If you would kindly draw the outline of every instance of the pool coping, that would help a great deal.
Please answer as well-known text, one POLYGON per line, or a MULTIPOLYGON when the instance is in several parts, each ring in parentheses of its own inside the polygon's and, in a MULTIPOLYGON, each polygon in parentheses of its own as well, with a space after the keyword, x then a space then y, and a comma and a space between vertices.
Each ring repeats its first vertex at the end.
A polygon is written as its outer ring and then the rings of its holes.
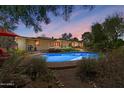
MULTIPOLYGON (((78 60, 74 61, 61 62, 57 63, 59 62, 45 62, 47 63, 47 67, 50 69, 64 69, 75 68, 77 65, 81 60, 78 60)), ((38 54, 34 54, 34 56, 39 56, 40 58, 41 54, 45 54, 43 53, 36 53, 38 54)))
MULTIPOLYGON (((81 61, 82 60, 74 60, 74 61, 60 62, 45 62, 47 63, 47 67, 50 69, 56 69, 58 70, 61 69, 59 70, 64 69, 68 69, 77 67, 81 61)), ((42 54, 45 54, 43 53, 35 53, 37 54, 33 54, 33 56, 41 57, 42 54)))
POLYGON ((78 65, 77 64, 80 60, 76 61, 74 61, 62 62, 56 63, 58 62, 47 62, 47 65, 49 69, 65 69, 74 68, 78 65))

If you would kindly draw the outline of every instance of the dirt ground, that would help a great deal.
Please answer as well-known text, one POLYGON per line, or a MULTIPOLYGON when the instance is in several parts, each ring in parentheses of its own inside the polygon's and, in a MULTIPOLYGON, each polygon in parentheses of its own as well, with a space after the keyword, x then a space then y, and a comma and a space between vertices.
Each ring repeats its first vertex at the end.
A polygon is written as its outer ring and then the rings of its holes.
MULTIPOLYGON (((82 82, 78 76, 76 74, 77 68, 75 67, 72 68, 68 68, 64 69, 63 67, 63 69, 59 69, 55 70, 52 69, 53 72, 55 77, 56 77, 57 81, 61 83, 61 85, 65 85, 61 87, 68 88, 92 88, 93 86, 89 84, 87 83, 89 82, 82 82)), ((28 86, 25 87, 40 87, 38 88, 48 87, 49 84, 45 82, 33 81, 35 82, 31 82, 28 86), (29 86, 32 85, 34 86, 29 86)), ((28 58, 26 58, 26 60, 25 59, 22 63, 22 65, 26 63, 27 61, 27 59, 28 59, 28 60, 32 57, 28 57, 28 58)), ((57 86, 52 86, 55 87, 57 86)))
POLYGON ((56 78, 63 84, 65 88, 85 88, 88 87, 86 88, 93 87, 87 83, 89 82, 82 82, 78 76, 76 74, 77 68, 71 68, 69 69, 55 70, 54 71, 56 78))

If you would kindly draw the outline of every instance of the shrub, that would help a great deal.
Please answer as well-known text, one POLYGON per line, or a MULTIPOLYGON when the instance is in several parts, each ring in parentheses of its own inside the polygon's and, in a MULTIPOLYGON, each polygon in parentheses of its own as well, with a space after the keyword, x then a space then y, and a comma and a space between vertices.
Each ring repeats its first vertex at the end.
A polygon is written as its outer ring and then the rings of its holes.
POLYGON ((98 67, 99 75, 98 79, 96 79, 97 84, 101 87, 124 87, 124 79, 123 81, 124 75, 124 67, 123 69, 124 65, 124 48, 122 47, 120 47, 120 48, 112 50, 112 52, 110 52, 108 56, 108 60, 102 61, 99 63, 99 69, 98 67), (100 81, 101 83, 101 84, 99 83, 100 81))
POLYGON ((26 51, 25 50, 13 49, 9 49, 8 52, 13 55, 16 55, 21 56, 26 54, 26 51))
POLYGON ((97 72, 97 68, 96 70, 97 66, 97 62, 94 60, 83 60, 79 63, 78 67, 79 66, 78 70, 78 74, 83 82, 84 81, 87 80, 85 81, 90 80, 94 80, 96 78, 97 72))
POLYGON ((47 52, 52 53, 58 53, 63 51, 60 49, 51 48, 47 50, 49 51, 47 52))
MULTIPOLYGON (((51 82, 54 78, 53 73, 49 70, 48 69, 46 64, 45 59, 41 58, 37 58, 35 57, 30 60, 31 59, 29 59, 25 61, 26 63, 27 64, 22 64, 22 62, 24 58, 23 56, 19 56, 15 54, 16 55, 10 56, 12 57, 5 61, 3 65, 2 66, 1 68, 0 66, 0 83, 3 84, 13 84, 11 85, 0 85, 0 87, 24 87, 31 82, 33 81, 31 80, 37 80, 35 79, 46 82, 51 82), (28 61, 30 62, 27 62, 28 61)), ((31 85, 32 87, 32 84, 31 85)))
POLYGON ((84 62, 83 59, 81 62, 79 66, 78 74, 82 80, 83 80, 87 79, 95 82, 98 88, 99 87, 124 87, 124 49, 123 47, 119 47, 121 48, 116 49, 109 53, 108 54, 108 60, 104 59, 100 59, 97 61, 92 61, 88 60, 84 62))
POLYGON ((70 47, 65 47, 63 48, 52 48, 48 49, 48 52, 50 53, 54 53, 67 52, 71 52, 78 51, 80 50, 75 50, 74 48, 70 47))
POLYGON ((104 60, 106 56, 108 56, 103 53, 101 51, 99 54, 99 59, 103 60, 103 58, 104 60))
POLYGON ((26 74, 33 80, 34 80, 43 76, 48 73, 48 69, 46 64, 45 59, 41 58, 32 58, 28 64, 26 68, 26 74))
POLYGON ((22 65, 24 66, 20 65, 20 64, 24 58, 24 57, 16 55, 14 55, 4 63, 0 69, 0 83, 6 84, 10 83, 14 85, 10 86, 0 86, 1 87, 23 87, 32 80, 34 80, 38 79, 42 81, 49 82, 54 79, 54 77, 51 71, 49 70, 48 69, 46 64, 45 59, 41 58, 36 58, 36 57, 31 59, 29 63, 26 65, 22 65))
POLYGON ((14 55, 12 56, 7 60, 4 62, 0 69, 0 83, 2 84, 6 84, 4 85, 0 85, 0 87, 24 87, 24 85, 25 85, 27 81, 25 81, 24 77, 21 77, 23 76, 19 73, 16 73, 17 68, 20 63, 20 62, 25 58, 21 56, 21 57, 17 55, 14 55), (8 84, 13 84, 11 85, 6 85, 8 84))
POLYGON ((63 52, 71 52, 78 51, 70 47, 66 47, 68 48, 62 48, 63 52))
POLYGON ((39 58, 35 57, 34 59, 33 57, 25 68, 25 72, 31 79, 31 80, 35 81, 33 80, 39 79, 43 81, 49 82, 50 80, 51 82, 54 77, 51 71, 49 70, 48 69, 46 62, 47 61, 43 58, 39 58))

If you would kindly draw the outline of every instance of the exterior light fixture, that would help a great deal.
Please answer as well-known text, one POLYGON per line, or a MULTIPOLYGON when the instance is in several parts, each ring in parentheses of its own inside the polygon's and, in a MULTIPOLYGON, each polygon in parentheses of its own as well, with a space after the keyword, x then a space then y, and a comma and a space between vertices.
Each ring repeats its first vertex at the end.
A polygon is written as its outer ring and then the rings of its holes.
POLYGON ((39 46, 40 42, 39 44, 39 40, 36 40, 35 43, 36 46, 39 46))

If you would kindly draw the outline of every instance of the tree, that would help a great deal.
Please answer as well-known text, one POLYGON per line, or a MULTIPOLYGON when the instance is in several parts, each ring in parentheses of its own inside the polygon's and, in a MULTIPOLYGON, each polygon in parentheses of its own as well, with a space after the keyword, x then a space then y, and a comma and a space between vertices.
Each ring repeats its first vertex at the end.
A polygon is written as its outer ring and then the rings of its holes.
POLYGON ((68 39, 72 39, 72 34, 70 32, 68 35, 68 39))
POLYGON ((74 37, 73 40, 75 41, 79 41, 77 37, 74 37))
POLYGON ((91 27, 92 29, 92 33, 94 37, 94 43, 98 43, 102 41, 100 40, 104 40, 105 38, 102 25, 98 23, 96 23, 91 27))
POLYGON ((65 34, 62 34, 62 39, 67 39, 67 33, 63 33, 65 34))
POLYGON ((117 39, 115 43, 114 41, 114 47, 117 48, 124 45, 124 41, 122 39, 118 39, 118 41, 117 39))
POLYGON ((104 32, 108 38, 109 46, 114 46, 114 42, 118 41, 119 36, 121 36, 124 31, 124 25, 123 27, 124 22, 122 17, 117 14, 114 16, 108 16, 110 17, 106 18, 104 24, 103 22, 104 32))
POLYGON ((87 47, 94 48, 95 50, 104 51, 105 53, 105 50, 110 50, 114 48, 117 48, 123 45, 124 45, 124 41, 120 40, 119 37, 123 34, 124 30, 124 25, 123 27, 124 22, 121 16, 117 15, 115 16, 107 17, 104 22, 100 24, 101 23, 96 23, 92 25, 91 30, 91 32, 87 32, 82 35, 82 39, 84 43, 85 46, 87 47))
POLYGON ((93 44, 93 36, 91 32, 85 32, 82 36, 82 40, 85 47, 85 48, 90 49, 92 48, 93 44))
POLYGON ((1 43, 0 43, 0 47, 3 47, 7 49, 8 50, 13 47, 13 49, 16 45, 17 47, 17 43, 15 42, 14 37, 6 37, 0 36, 0 42, 3 42, 1 43))
POLYGON ((92 28, 92 32, 93 38, 94 48, 97 48, 99 50, 104 50, 105 47, 107 47, 107 37, 105 35, 102 24, 96 23, 90 28, 92 28))
MULTIPOLYGON (((55 16, 61 16, 65 19, 63 20, 68 20, 71 14, 72 13, 75 6, 65 5, 66 6, 62 5, 57 6, 43 5, 45 6, 41 5, 42 6, 38 5, 28 5, 24 6, 18 5, 12 6, 14 5, 4 6, 6 5, 1 5, 0 8, 0 26, 10 30, 14 30, 18 25, 21 21, 26 27, 31 27, 33 28, 35 32, 42 31, 42 28, 40 24, 43 23, 47 24, 50 23, 51 19, 50 21, 50 16, 47 15, 51 13, 55 16)), ((83 6, 84 9, 87 8, 91 10, 94 7, 92 6, 83 6)), ((81 5, 80 7, 82 7, 81 5)))
POLYGON ((73 39, 72 38, 72 34, 70 32, 69 34, 65 33, 63 34, 62 35, 62 39, 69 40, 73 39))

